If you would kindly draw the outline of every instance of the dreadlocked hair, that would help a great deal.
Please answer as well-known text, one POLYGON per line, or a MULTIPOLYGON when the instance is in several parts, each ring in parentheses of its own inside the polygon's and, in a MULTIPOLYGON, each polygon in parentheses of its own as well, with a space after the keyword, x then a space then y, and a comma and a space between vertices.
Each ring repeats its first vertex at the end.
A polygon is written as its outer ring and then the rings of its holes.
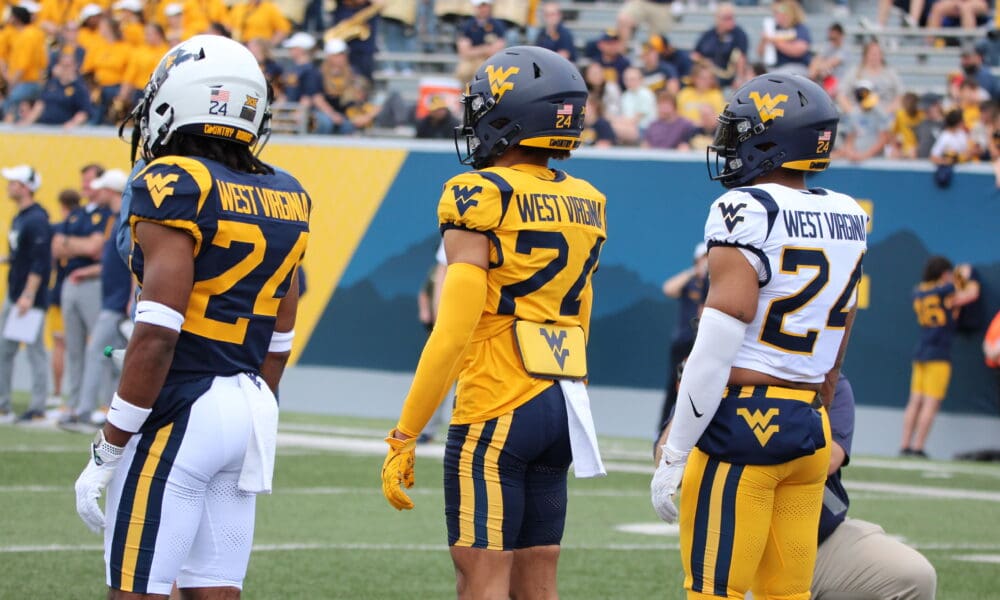
POLYGON ((198 135, 175 132, 167 143, 161 147, 157 153, 157 157, 170 155, 191 156, 196 156, 209 159, 220 163, 236 171, 255 174, 274 174, 274 169, 256 157, 247 145, 240 143, 198 135))

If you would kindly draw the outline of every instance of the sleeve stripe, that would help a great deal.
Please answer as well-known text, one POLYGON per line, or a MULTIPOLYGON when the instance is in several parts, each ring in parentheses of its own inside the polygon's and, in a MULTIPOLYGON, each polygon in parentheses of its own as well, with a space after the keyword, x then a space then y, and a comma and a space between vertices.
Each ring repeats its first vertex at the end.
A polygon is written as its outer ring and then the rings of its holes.
POLYGON ((499 190, 501 197, 501 214, 497 226, 502 222, 508 209, 513 193, 513 188, 502 177, 495 173, 483 171, 477 171, 476 173, 494 184, 499 190))
POLYGON ((132 215, 130 218, 130 226, 133 243, 136 239, 136 227, 139 222, 147 222, 187 232, 192 236, 195 242, 195 246, 193 250, 193 256, 197 257, 201 249, 203 238, 202 233, 196 222, 190 220, 178 219, 155 219, 132 215))
POLYGON ((767 240, 772 230, 778 214, 779 208, 776 202, 769 193, 759 188, 753 187, 747 187, 743 188, 737 188, 734 190, 746 193, 758 201, 767 212, 768 226, 764 241, 767 240))

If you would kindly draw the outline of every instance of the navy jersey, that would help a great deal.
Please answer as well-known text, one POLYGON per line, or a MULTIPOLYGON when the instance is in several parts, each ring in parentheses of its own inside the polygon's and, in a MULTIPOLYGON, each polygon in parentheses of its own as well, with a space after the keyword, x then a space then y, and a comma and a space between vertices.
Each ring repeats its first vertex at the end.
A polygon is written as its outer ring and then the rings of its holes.
POLYGON ((919 285, 913 295, 913 306, 921 329, 920 336, 913 358, 918 361, 950 360, 951 347, 956 327, 956 319, 952 304, 955 287, 952 283, 938 284, 931 282, 926 282, 919 285))
POLYGON ((463 22, 459 29, 459 35, 468 38, 473 46, 477 46, 492 42, 499 38, 503 38, 506 33, 506 26, 499 20, 494 18, 490 18, 484 22, 479 22, 475 17, 470 17, 463 22))
MULTIPOLYGON (((105 207, 91 205, 73 210, 65 222, 60 232, 70 237, 88 237, 96 233, 109 234, 110 210, 105 207)), ((78 256, 68 259, 65 266, 68 274, 79 268, 95 264, 97 261, 87 256, 78 256)))
MULTIPOLYGON (((306 249, 311 200, 294 177, 280 171, 270 175, 240 173, 208 159, 172 156, 153 160, 131 183, 132 194, 129 217, 134 240, 136 224, 146 221, 185 231, 194 238, 194 284, 168 375, 167 385, 205 377, 260 372, 273 333, 279 302, 286 294, 306 249)), ((142 243, 134 243, 129 266, 141 285, 143 278, 142 243)))
MULTIPOLYGON (((832 441, 838 444, 845 451, 845 457, 841 467, 847 466, 850 460, 855 420, 855 401, 852 388, 846 377, 842 375, 836 385, 833 401, 828 412, 831 430, 832 441)), ((846 518, 849 505, 849 498, 841 480, 841 469, 828 476, 826 480, 823 505, 820 517, 818 542, 822 543, 846 518)))
POLYGON ((43 283, 38 290, 35 297, 34 306, 38 308, 46 308, 47 289, 44 283, 49 279, 51 266, 50 226, 47 212, 38 204, 33 203, 29 206, 19 211, 13 220, 8 236, 9 247, 8 298, 14 303, 23 292, 30 274, 37 274, 43 283))
POLYGON ((566 58, 572 62, 576 62, 577 54, 573 34, 564 24, 560 23, 557 27, 555 34, 550 34, 546 28, 542 28, 537 35, 534 45, 548 49, 557 52, 564 49, 570 55, 566 58))

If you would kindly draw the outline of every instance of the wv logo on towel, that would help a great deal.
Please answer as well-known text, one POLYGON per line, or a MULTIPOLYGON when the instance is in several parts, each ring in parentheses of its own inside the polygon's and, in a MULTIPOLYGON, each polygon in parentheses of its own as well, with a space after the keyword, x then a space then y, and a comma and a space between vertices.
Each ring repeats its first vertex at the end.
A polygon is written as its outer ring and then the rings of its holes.
POLYGON ((731 234, 736 225, 740 222, 744 221, 744 216, 738 214, 740 211, 747 206, 744 202, 736 205, 719 202, 717 206, 721 211, 726 227, 731 234))
POLYGON ((482 186, 469 187, 465 186, 453 185, 452 190, 455 198, 456 206, 460 216, 464 216, 468 209, 478 205, 478 201, 473 197, 477 194, 483 191, 482 186))
POLYGON ((779 414, 779 408, 770 408, 763 415, 759 409, 754 409, 752 412, 745 408, 737 408, 737 415, 743 418, 751 429, 763 448, 766 445, 772 436, 781 430, 779 424, 771 424, 771 420, 779 414))
POLYGON ((544 328, 539 328, 539 333, 545 340, 552 352, 554 357, 558 364, 560 369, 564 369, 565 362, 570 353, 569 349, 563 348, 563 344, 566 339, 567 335, 566 331, 551 332, 544 328))

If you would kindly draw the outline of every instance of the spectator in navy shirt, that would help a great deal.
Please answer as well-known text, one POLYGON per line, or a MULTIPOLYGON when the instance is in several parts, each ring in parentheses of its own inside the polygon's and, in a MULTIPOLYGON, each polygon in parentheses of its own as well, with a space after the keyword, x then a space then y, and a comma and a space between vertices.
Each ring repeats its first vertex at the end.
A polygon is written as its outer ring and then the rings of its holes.
POLYGON ((734 6, 730 3, 725 2, 718 5, 715 15, 715 26, 701 34, 691 54, 692 60, 710 66, 722 87, 730 86, 737 73, 743 68, 748 50, 748 38, 746 32, 736 23, 734 6))
POLYGON ((499 20, 492 17, 492 0, 471 0, 474 8, 474 15, 465 20, 460 27, 457 42, 457 51, 459 60, 454 76, 464 85, 470 81, 481 64, 488 58, 505 47, 506 26, 499 20))
POLYGON ((805 14, 801 6, 794 0, 776 0, 771 7, 776 29, 773 33, 762 33, 758 47, 758 54, 764 58, 767 46, 773 46, 775 62, 771 67, 775 71, 806 76, 812 57, 810 32, 804 22, 805 14))
POLYGON ((604 104, 600 97, 593 94, 588 96, 584 118, 584 128, 580 138, 583 145, 601 148, 611 147, 617 145, 617 138, 613 127, 610 122, 605 116, 604 104))
POLYGON ((53 77, 47 81, 38 99, 18 123, 24 125, 36 124, 51 125, 60 125, 66 128, 72 128, 86 123, 93 109, 89 91, 79 73, 74 54, 61 54, 52 71, 53 77))
POLYGON ((589 56, 593 61, 598 63, 604 68, 606 80, 624 88, 624 71, 631 66, 629 59, 625 55, 625 46, 615 29, 607 29, 598 39, 588 46, 588 52, 597 53, 589 56))
MULTIPOLYGON (((376 15, 367 21, 362 27, 367 27, 368 35, 360 35, 347 41, 350 63, 353 70, 371 81, 373 77, 375 62, 377 27, 380 18, 376 15)), ((334 27, 338 24, 352 17, 361 11, 370 8, 373 3, 368 0, 340 0, 332 13, 332 19, 334 27)))
POLYGON ((654 34, 649 37, 645 44, 656 50, 660 54, 661 60, 673 67, 682 82, 688 78, 691 72, 693 64, 692 60, 689 54, 683 50, 675 47, 670 43, 669 39, 662 35, 654 34))
POLYGON ((558 53, 571 62, 575 62, 577 57, 574 38, 572 32, 564 25, 562 12, 559 3, 554 1, 549 1, 544 4, 542 8, 543 19, 545 24, 544 28, 539 32, 534 44, 558 53))
MULTIPOLYGON (((429 96, 427 103, 427 114, 417 122, 415 135, 418 139, 454 139, 454 129, 461 124, 449 108, 448 102, 440 93, 429 96)), ((301 280, 300 282, 300 295, 301 293, 301 280)))
MULTIPOLYGON (((43 317, 47 304, 47 284, 51 269, 50 238, 51 234, 48 214, 35 200, 34 195, 41 183, 41 176, 27 164, 0 170, 0 174, 7 180, 8 195, 17 208, 8 236, 9 243, 7 293, 0 311, 0 326, 6 325, 11 309, 24 316, 31 308, 41 309, 43 317)), ((19 423, 44 420, 45 403, 48 395, 48 364, 43 335, 44 324, 40 324, 33 341, 26 344, 32 379, 31 398, 28 410, 18 418, 19 423)), ((15 421, 11 408, 11 384, 14 358, 20 346, 20 341, 0 337, 0 422, 10 423, 15 421)))
POLYGON ((647 42, 642 44, 642 50, 640 54, 640 67, 643 77, 644 84, 655 93, 665 90, 675 94, 680 90, 679 76, 674 66, 664 60, 656 47, 647 42))

